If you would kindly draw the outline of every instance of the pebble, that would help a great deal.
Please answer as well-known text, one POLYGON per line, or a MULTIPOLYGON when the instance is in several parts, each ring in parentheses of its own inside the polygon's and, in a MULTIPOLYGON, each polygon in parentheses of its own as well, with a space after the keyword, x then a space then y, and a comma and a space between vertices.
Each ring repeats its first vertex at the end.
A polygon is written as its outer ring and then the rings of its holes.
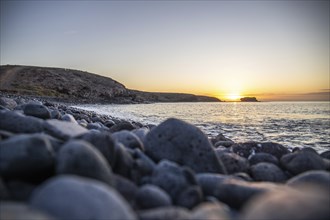
POLYGON ((181 167, 177 164, 173 162, 167 160, 163 160, 158 163, 150 177, 150 183, 158 186, 167 192, 171 197, 172 201, 176 201, 176 199, 180 194, 182 192, 188 187, 193 185, 197 185, 197 182, 192 171, 186 168, 181 167))
POLYGON ((0 142, 0 170, 1 176, 8 178, 22 178, 33 179, 48 175, 52 173, 52 169, 54 164, 54 152, 50 142, 45 135, 41 134, 35 134, 31 135, 21 134, 22 135, 17 135, 5 140, 0 142))
POLYGON ((330 150, 323 152, 319 155, 322 157, 326 159, 330 159, 330 150))
POLYGON ((247 159, 238 155, 234 153, 223 153, 219 155, 218 155, 228 174, 232 174, 240 172, 247 172, 249 168, 249 163, 247 159))
POLYGON ((194 220, 228 220, 232 219, 230 217, 229 208, 225 205, 221 203, 217 202, 204 202, 199 205, 192 210, 191 218, 189 219, 194 220))
POLYGON ((126 130, 121 130, 123 131, 119 131, 112 134, 112 138, 116 141, 121 143, 127 148, 129 148, 133 149, 137 148, 143 151, 144 151, 144 147, 142 142, 141 141, 135 134, 131 132, 126 130))
POLYGON ((101 153, 93 146, 87 142, 80 140, 71 140, 64 145, 59 151, 57 155, 56 166, 56 173, 61 174, 73 174, 77 175, 91 178, 99 180, 109 184, 109 185, 113 185, 112 171, 111 168, 101 153))
POLYGON ((112 133, 117 132, 123 130, 131 131, 132 130, 136 129, 136 128, 132 123, 128 122, 124 122, 126 121, 117 123, 114 125, 110 127, 110 132, 112 133))
POLYGON ((263 219, 272 220, 286 220, 291 219, 308 220, 312 219, 325 220, 330 218, 329 206, 330 202, 329 192, 318 189, 314 187, 305 187, 298 190, 288 188, 279 190, 275 190, 271 192, 262 195, 253 199, 244 207, 243 212, 241 219, 244 220, 265 220, 263 219))
POLYGON ((55 218, 51 216, 46 213, 36 209, 32 208, 27 204, 26 203, 9 201, 8 202, 0 201, 0 219, 5 220, 56 220, 55 218))
POLYGON ((135 202, 138 208, 143 209, 150 209, 165 206, 171 206, 172 202, 170 196, 162 189, 154 185, 148 184, 147 184, 140 187, 136 195, 135 202))
POLYGON ((135 183, 128 179, 120 175, 113 174, 114 183, 114 187, 126 200, 128 202, 133 206, 135 205, 134 201, 137 193, 139 189, 137 185, 135 183))
POLYGON ((189 186, 191 187, 187 187, 184 191, 182 191, 176 199, 175 202, 176 205, 190 209, 191 209, 197 205, 202 202, 203 198, 203 194, 200 186, 189 186))
POLYGON ((55 137, 60 139, 67 140, 74 137, 81 135, 88 132, 88 130, 81 126, 76 123, 69 122, 56 120, 57 119, 48 119, 44 124, 44 128, 46 132, 47 133, 55 137))
POLYGON ((203 172, 225 173, 225 169, 222 164, 218 159, 211 144, 208 139, 203 133, 203 132, 196 127, 183 121, 172 118, 166 120, 149 132, 145 139, 146 154, 156 161, 159 161, 165 159, 173 161, 182 165, 186 165, 198 173, 203 172))
POLYGON ((65 121, 75 123, 77 124, 77 122, 75 118, 74 119, 73 115, 69 114, 64 114, 61 118, 62 121, 65 121))
POLYGON ((317 185, 320 187, 323 187, 330 190, 330 173, 326 171, 320 170, 313 170, 311 171, 307 171, 296 176, 292 178, 287 181, 287 185, 295 187, 296 186, 308 184, 312 184, 317 185))
POLYGON ((110 134, 106 132, 103 132, 92 130, 80 136, 76 137, 77 139, 86 141, 88 142, 98 149, 103 155, 110 165, 112 167, 114 167, 116 162, 116 150, 114 141, 110 134))
POLYGON ((2 106, 8 109, 13 110, 17 105, 16 101, 13 99, 4 97, 0 97, 0 106, 2 106))
POLYGON ((288 149, 281 145, 277 143, 269 142, 262 143, 256 142, 247 142, 245 143, 238 143, 231 146, 233 152, 243 157, 247 158, 255 153, 260 153, 260 152, 264 153, 268 153, 278 158, 279 159, 284 155, 290 153, 288 149))
POLYGON ((26 104, 24 107, 24 114, 27 115, 32 116, 43 119, 47 119, 51 118, 51 114, 48 108, 45 106, 41 104, 26 104))
POLYGON ((135 214, 123 197, 112 188, 105 184, 99 181, 71 175, 61 175, 48 180, 36 189, 31 197, 30 204, 33 207, 48 213, 58 219, 77 219, 82 220, 99 219, 116 220, 120 219, 131 220, 136 220, 137 218, 135 214))
POLYGON ((250 171, 252 178, 256 181, 278 182, 284 182, 287 180, 287 176, 285 174, 277 165, 271 163, 263 162, 262 162, 255 165, 251 166, 250 171))
POLYGON ((116 155, 116 159, 115 163, 113 167, 113 171, 117 174, 121 175, 127 178, 131 178, 131 173, 133 168, 134 162, 134 160, 132 156, 124 146, 120 143, 116 143, 115 146, 116 155))
POLYGON ((257 164, 261 162, 266 162, 274 164, 278 166, 279 164, 279 160, 274 156, 268 153, 257 153, 255 154, 250 156, 248 159, 251 166, 257 164))
POLYGON ((308 151, 296 151, 298 152, 291 153, 286 155, 281 158, 280 162, 283 167, 291 173, 295 175, 302 173, 309 170, 325 170, 326 166, 323 160, 323 158, 316 153, 308 151))
POLYGON ((186 220, 190 219, 191 215, 189 211, 187 209, 175 206, 172 206, 168 207, 161 207, 138 212, 139 220, 186 220))
POLYGON ((43 120, 30 116, 25 116, 16 112, 12 111, 10 111, 0 110, 0 129, 2 130, 9 131, 15 133, 38 133, 43 131, 43 120))

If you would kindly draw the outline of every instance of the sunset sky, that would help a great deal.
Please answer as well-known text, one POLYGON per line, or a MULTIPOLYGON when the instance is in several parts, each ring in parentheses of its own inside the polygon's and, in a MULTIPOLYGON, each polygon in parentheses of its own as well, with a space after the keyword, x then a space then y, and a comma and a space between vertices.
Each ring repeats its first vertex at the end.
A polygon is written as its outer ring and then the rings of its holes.
POLYGON ((172 92, 181 92, 215 96, 224 100, 228 100, 245 96, 255 96, 261 100, 329 100, 329 1, 323 1, 45 1, 1 1, 0 39, 1 65, 11 64, 58 67, 77 69, 91 72, 110 77, 122 83, 128 88, 149 91, 172 92))

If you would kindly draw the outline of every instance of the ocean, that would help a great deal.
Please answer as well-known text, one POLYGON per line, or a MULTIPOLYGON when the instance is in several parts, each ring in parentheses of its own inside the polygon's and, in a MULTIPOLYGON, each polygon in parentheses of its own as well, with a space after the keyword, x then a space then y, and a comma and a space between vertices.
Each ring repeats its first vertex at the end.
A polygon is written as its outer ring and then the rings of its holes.
POLYGON ((126 120, 140 122, 144 124, 158 124, 168 118, 173 117, 181 119, 197 126, 208 136, 214 136, 220 133, 236 142, 258 141, 263 142, 271 141, 279 143, 289 148, 298 147, 311 147, 320 152, 330 149, 330 102, 251 102, 247 103, 237 102, 222 102, 220 103, 155 103, 151 104, 105 105, 84 105, 74 106, 82 109, 94 111, 99 114, 103 114, 126 120))

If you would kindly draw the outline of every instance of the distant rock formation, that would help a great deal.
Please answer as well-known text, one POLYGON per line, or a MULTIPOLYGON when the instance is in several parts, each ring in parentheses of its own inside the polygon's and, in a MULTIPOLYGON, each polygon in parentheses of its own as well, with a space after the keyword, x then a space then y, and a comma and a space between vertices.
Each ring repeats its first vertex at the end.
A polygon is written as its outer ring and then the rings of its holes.
POLYGON ((260 102, 255 98, 257 97, 244 97, 239 99, 241 100, 239 101, 244 102, 260 102))
POLYGON ((90 103, 100 102, 109 103, 134 103, 157 102, 217 102, 222 101, 216 98, 204 96, 199 96, 191 94, 173 93, 162 93, 144 92, 128 89, 122 84, 110 78, 83 71, 69 69, 31 66, 9 65, 4 65, 0 67, 0 91, 10 93, 21 95, 27 95, 45 97, 57 99, 62 101, 90 103))

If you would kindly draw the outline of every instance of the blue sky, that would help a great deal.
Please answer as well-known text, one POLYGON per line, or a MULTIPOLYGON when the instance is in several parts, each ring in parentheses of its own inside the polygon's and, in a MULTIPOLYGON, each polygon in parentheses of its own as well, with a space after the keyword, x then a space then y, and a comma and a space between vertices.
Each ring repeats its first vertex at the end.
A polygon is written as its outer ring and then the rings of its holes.
POLYGON ((84 70, 113 78, 130 88, 151 91, 187 92, 201 94, 213 95, 223 98, 230 95, 258 94, 259 96, 297 94, 319 92, 329 89, 329 3, 325 1, 114 1, 30 1, 1 1, 0 41, 1 45, 1 65, 12 64, 61 67, 84 70))

